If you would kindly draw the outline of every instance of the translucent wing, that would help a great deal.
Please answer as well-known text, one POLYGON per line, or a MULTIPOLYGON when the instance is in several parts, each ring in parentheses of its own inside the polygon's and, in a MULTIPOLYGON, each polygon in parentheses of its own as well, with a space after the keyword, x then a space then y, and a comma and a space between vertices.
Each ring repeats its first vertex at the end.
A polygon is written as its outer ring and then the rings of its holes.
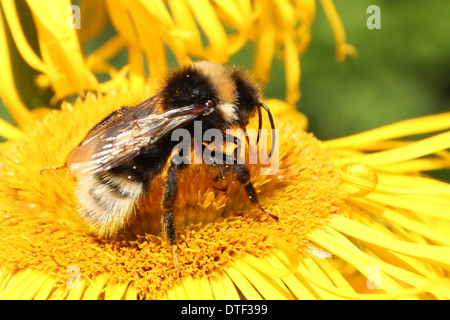
POLYGON ((174 130, 192 121, 204 111, 204 106, 191 105, 160 112, 161 100, 158 96, 155 96, 132 108, 123 108, 112 113, 96 125, 81 142, 68 156, 67 165, 71 173, 75 175, 82 175, 109 170, 137 156, 143 148, 151 145, 174 130))

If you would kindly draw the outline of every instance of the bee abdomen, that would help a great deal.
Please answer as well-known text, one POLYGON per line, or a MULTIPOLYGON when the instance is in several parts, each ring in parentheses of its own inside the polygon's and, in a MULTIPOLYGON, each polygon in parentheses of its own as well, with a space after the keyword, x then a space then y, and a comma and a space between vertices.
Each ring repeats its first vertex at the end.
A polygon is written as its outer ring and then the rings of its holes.
POLYGON ((78 202, 81 204, 80 214, 83 219, 91 224, 95 233, 102 237, 110 237, 118 233, 124 226, 127 221, 133 216, 135 207, 139 199, 143 192, 144 187, 143 183, 128 176, 119 175, 108 172, 103 172, 87 175, 80 177, 77 193, 78 202))

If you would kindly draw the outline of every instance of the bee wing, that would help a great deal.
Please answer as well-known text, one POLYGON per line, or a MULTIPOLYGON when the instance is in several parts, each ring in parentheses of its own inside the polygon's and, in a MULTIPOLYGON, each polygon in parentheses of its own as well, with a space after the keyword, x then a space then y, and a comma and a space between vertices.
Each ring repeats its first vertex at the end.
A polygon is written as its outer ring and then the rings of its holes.
POLYGON ((204 106, 191 105, 173 109, 163 112, 158 112, 160 105, 160 99, 152 98, 134 107, 121 109, 109 115, 92 129, 78 146, 74 148, 67 158, 67 165, 71 173, 75 175, 81 175, 105 171, 114 168, 139 154, 143 148, 151 145, 174 130, 192 121, 198 116, 204 112, 204 106))

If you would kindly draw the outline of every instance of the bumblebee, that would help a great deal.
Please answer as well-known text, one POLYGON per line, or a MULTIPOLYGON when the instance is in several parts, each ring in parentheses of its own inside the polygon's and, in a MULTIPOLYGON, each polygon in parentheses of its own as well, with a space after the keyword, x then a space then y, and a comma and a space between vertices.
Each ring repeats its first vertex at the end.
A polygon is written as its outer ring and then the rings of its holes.
MULTIPOLYGON (((169 160, 176 142, 171 140, 171 132, 182 127, 193 134, 195 121, 201 121, 203 131, 213 128, 225 133, 227 128, 236 127, 245 129, 251 117, 258 111, 260 129, 262 120, 261 108, 267 111, 274 135, 275 125, 270 111, 259 99, 258 90, 246 72, 238 67, 227 68, 215 63, 200 61, 173 71, 168 75, 160 88, 154 96, 133 107, 125 106, 111 113, 91 129, 80 143, 68 155, 66 163, 70 173, 78 177, 76 196, 81 208, 80 216, 91 225, 94 232, 100 237, 109 238, 118 234, 134 216, 136 204, 149 188, 153 180, 168 165, 168 171, 161 205, 163 210, 161 222, 167 241, 176 249, 173 207, 177 192, 177 173, 189 165, 169 160)), ((249 168, 234 160, 232 164, 228 165, 237 181, 242 184, 251 202, 267 214, 275 218, 260 207, 257 194, 250 180, 249 168)), ((272 138, 272 151, 275 139, 272 138)))

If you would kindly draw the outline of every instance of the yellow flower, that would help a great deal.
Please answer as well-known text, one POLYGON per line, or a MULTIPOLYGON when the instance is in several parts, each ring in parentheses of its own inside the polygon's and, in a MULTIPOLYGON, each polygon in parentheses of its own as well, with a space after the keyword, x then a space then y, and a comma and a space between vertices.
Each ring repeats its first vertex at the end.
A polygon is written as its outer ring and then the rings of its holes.
MULTIPOLYGON (((119 34, 88 56, 83 56, 78 43, 96 36, 101 30, 101 23, 87 23, 89 16, 83 16, 88 27, 75 30, 66 28, 66 10, 70 3, 62 1, 46 7, 46 1, 30 0, 28 4, 32 11, 41 53, 35 53, 24 37, 13 2, 1 2, 1 11, 7 19, 0 21, 0 59, 3 66, 1 96, 19 127, 0 121, 0 135, 9 140, 1 145, 0 166, 0 298, 5 299, 291 299, 449 299, 450 239, 449 184, 419 174, 424 171, 450 167, 450 113, 409 120, 342 139, 322 142, 306 131, 306 118, 291 107, 298 98, 299 67, 297 57, 306 49, 315 8, 315 1, 214 1, 167 1, 170 12, 163 1, 86 1, 81 4, 81 14, 97 12, 99 19, 108 15, 119 34), (175 209, 178 238, 178 255, 182 276, 178 278, 171 250, 159 234, 161 189, 165 175, 157 177, 139 207, 136 220, 118 240, 101 240, 92 235, 87 224, 79 217, 74 192, 75 178, 64 169, 40 172, 42 168, 60 166, 69 152, 98 120, 122 105, 139 102, 152 94, 156 79, 167 69, 164 45, 169 46, 180 64, 187 64, 193 56, 223 63, 250 39, 256 40, 257 48, 254 71, 259 80, 268 81, 268 67, 276 50, 282 48, 287 68, 287 104, 277 100, 265 100, 272 110, 280 135, 277 175, 260 175, 259 165, 251 166, 252 179, 264 208, 279 217, 279 221, 268 219, 249 206, 241 189, 229 176, 223 183, 227 191, 214 188, 211 182, 214 172, 206 165, 194 166, 182 173, 175 209), (9 62, 5 20, 9 26, 18 49, 28 64, 40 72, 37 84, 54 89, 55 100, 88 90, 95 90, 72 103, 63 102, 59 111, 29 112, 13 83, 14 72, 9 62), (123 47, 128 50, 128 64, 119 71, 107 62, 123 47), (419 141, 398 140, 408 135, 441 132, 419 141), (111 79, 100 83, 94 74, 107 71, 111 79), (145 74, 144 61, 149 65, 150 75, 145 74), (209 45, 203 46, 202 31, 209 45), (225 32, 224 24, 234 30, 225 32)), ((322 0, 335 34, 339 59, 354 50, 346 44, 341 25, 331 2, 322 0)), ((267 148, 267 143, 261 140, 260 147, 267 148)))

